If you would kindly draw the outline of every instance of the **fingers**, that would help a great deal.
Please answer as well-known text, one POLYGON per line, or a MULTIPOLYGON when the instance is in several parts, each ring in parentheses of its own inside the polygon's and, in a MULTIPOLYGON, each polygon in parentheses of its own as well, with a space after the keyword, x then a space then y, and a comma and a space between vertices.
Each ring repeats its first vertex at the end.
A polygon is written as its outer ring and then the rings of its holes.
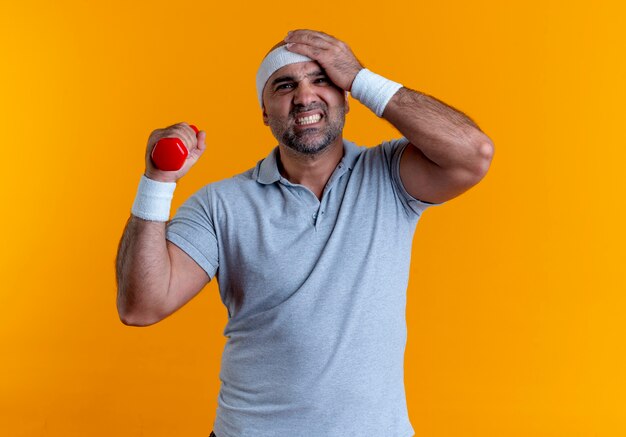
POLYGON ((303 29, 304 30, 296 30, 290 31, 285 39, 286 42, 298 42, 315 45, 326 46, 339 42, 336 38, 323 32, 316 31, 303 29))
POLYGON ((287 43, 286 48, 291 51, 308 56, 318 61, 325 61, 330 58, 345 57, 353 58, 354 55, 348 45, 332 36, 321 32, 309 30, 295 30, 289 32, 287 36, 284 40, 287 43))
POLYGON ((197 135, 198 147, 199 149, 203 149, 207 146, 205 144, 206 136, 206 132, 202 130, 200 130, 197 135))
POLYGON ((325 33, 311 30, 295 30, 288 33, 287 37, 285 38, 287 50, 306 56, 318 62, 326 72, 331 81, 344 90, 349 90, 354 79, 359 70, 363 67, 347 44, 325 33))
POLYGON ((206 148, 205 141, 207 135, 205 131, 200 131, 196 134, 193 128, 187 123, 182 122, 167 127, 163 129, 157 129, 152 132, 148 140, 148 146, 146 149, 146 166, 145 175, 151 179, 166 182, 175 182, 186 174, 204 152, 206 148), (180 149, 176 146, 176 142, 165 142, 159 146, 165 148, 159 151, 159 160, 166 170, 158 167, 153 160, 153 152, 158 142, 166 138, 179 138, 189 153, 185 156, 180 154, 180 149), (183 167, 178 167, 181 163, 183 167))
POLYGON ((199 131, 197 135, 197 147, 190 152, 192 159, 196 160, 203 154, 206 149, 206 143, 205 145, 206 136, 206 132, 202 131, 199 131))
POLYGON ((334 38, 320 32, 304 30, 303 30, 289 32, 285 40, 288 49, 292 50, 293 47, 297 53, 300 53, 308 56, 311 55, 317 56, 323 52, 337 47, 340 42, 334 38))
POLYGON ((178 138, 182 140, 186 148, 190 151, 197 147, 197 136, 195 132, 187 122, 181 122, 176 124, 169 126, 162 130, 158 138, 178 138))
POLYGON ((187 122, 183 122, 178 125, 183 134, 179 138, 182 140, 189 151, 193 150, 196 146, 197 142, 197 137, 194 130, 190 126, 187 122))

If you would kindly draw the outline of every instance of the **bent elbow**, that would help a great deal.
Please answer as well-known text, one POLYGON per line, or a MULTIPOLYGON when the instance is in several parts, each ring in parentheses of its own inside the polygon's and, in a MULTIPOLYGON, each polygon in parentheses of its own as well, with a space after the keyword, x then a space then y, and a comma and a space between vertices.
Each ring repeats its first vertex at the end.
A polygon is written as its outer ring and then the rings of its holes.
POLYGON ((119 317, 121 322, 126 326, 139 327, 145 327, 150 326, 157 323, 163 319, 152 317, 147 317, 143 315, 138 315, 123 313, 125 314, 119 313, 119 317))
POLYGON ((476 162, 475 167, 473 172, 476 178, 476 183, 483 179, 487 173, 491 165, 495 151, 494 144, 487 136, 483 136, 477 144, 476 147, 476 162))
POLYGON ((117 311, 121 323, 127 326, 140 327, 146 327, 155 324, 163 319, 165 317, 152 311, 149 311, 132 308, 127 302, 123 302, 118 296, 117 305, 117 311))

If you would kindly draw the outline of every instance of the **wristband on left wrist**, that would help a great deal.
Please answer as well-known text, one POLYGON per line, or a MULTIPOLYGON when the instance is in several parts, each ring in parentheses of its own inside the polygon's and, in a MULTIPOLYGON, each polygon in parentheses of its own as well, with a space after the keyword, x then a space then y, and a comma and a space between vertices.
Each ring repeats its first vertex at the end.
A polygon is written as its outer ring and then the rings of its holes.
POLYGON ((351 91, 352 96, 371 110, 379 117, 382 117, 385 108, 389 101, 403 85, 385 78, 363 67, 357 74, 352 84, 351 91))

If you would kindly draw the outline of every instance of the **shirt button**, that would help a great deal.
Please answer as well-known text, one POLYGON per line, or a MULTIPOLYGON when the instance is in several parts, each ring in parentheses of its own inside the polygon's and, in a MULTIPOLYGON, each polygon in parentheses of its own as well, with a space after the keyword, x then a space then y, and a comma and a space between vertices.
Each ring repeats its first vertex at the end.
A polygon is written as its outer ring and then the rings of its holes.
POLYGON ((313 214, 313 219, 316 219, 317 217, 317 213, 313 214))

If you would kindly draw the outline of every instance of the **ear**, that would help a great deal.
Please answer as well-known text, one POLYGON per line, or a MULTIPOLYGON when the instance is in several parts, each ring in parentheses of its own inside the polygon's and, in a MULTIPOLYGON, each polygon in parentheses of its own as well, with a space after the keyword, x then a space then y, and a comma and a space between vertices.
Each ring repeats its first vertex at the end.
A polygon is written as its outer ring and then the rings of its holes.
POLYGON ((350 108, 349 103, 349 92, 347 91, 344 92, 345 104, 345 111, 346 115, 348 113, 350 108))
POLYGON ((262 113, 263 121, 264 125, 269 126, 268 117, 265 108, 264 104, 262 108, 262 113))

